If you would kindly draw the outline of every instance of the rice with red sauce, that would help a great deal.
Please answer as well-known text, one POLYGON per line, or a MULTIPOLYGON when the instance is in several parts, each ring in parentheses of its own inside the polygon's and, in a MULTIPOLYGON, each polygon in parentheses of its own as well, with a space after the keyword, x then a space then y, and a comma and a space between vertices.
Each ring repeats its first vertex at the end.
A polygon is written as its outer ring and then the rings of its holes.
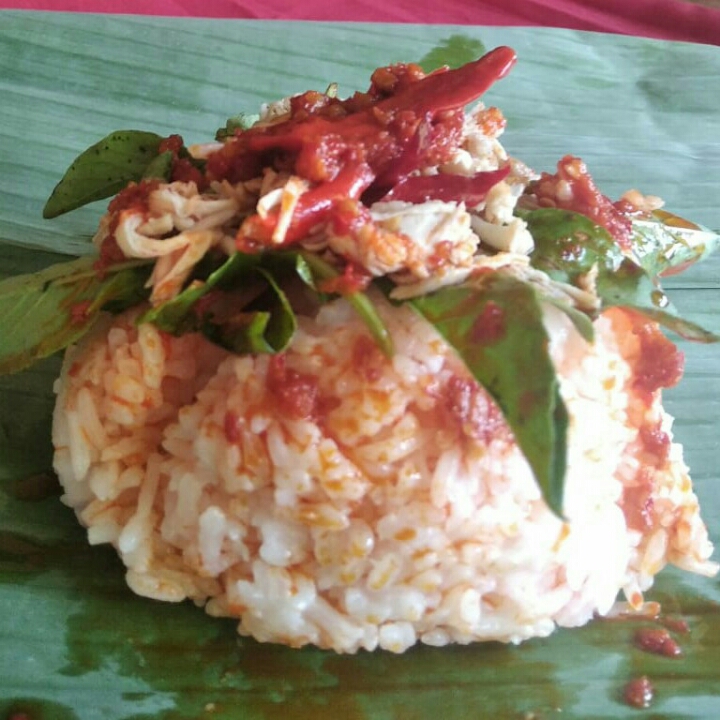
POLYGON ((168 601, 191 599, 212 615, 237 618, 239 634, 295 646, 311 644, 341 652, 380 648, 400 653, 419 641, 433 646, 490 639, 513 643, 551 633, 556 626, 577 626, 609 611, 619 590, 637 607, 655 575, 667 562, 706 575, 717 571, 679 445, 670 442, 670 419, 660 406, 660 389, 679 369, 677 351, 654 325, 617 309, 596 320, 596 342, 587 344, 563 314, 548 307, 545 318, 570 422, 564 522, 548 510, 531 472, 498 409, 435 330, 407 307, 393 307, 377 299, 397 347, 393 359, 386 359, 343 299, 323 307, 315 319, 305 318, 288 351, 280 356, 233 356, 194 334, 175 339, 127 315, 103 326, 68 354, 59 382, 53 433, 56 469, 65 489, 64 501, 74 508, 92 543, 112 543, 127 567, 127 583, 137 594, 168 601), (653 353, 660 371, 649 375, 641 357, 653 353))

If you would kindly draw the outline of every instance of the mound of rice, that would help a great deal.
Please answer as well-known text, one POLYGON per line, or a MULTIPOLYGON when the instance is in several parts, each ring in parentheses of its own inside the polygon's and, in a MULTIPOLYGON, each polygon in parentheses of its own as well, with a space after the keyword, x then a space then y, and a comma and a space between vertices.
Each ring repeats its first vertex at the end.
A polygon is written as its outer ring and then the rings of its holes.
POLYGON ((239 634, 295 646, 311 644, 341 652, 380 648, 400 653, 419 641, 432 645, 488 640, 516 642, 551 633, 556 626, 576 626, 610 610, 620 589, 636 607, 656 574, 667 562, 708 575, 718 570, 678 446, 667 441, 671 421, 661 407, 659 390, 649 393, 638 384, 642 334, 658 330, 620 310, 606 311, 596 323, 596 343, 585 343, 562 313, 547 309, 552 353, 571 420, 564 522, 552 514, 499 411, 436 331, 407 307, 393 307, 375 299, 397 347, 392 361, 383 356, 344 300, 325 305, 314 319, 304 318, 287 352, 280 356, 234 356, 193 335, 171 338, 150 324, 134 325, 132 313, 109 321, 68 353, 60 381, 54 423, 55 465, 70 505, 88 530, 90 543, 112 543, 127 567, 127 583, 138 594, 166 601, 192 600, 213 615, 239 618, 239 634))

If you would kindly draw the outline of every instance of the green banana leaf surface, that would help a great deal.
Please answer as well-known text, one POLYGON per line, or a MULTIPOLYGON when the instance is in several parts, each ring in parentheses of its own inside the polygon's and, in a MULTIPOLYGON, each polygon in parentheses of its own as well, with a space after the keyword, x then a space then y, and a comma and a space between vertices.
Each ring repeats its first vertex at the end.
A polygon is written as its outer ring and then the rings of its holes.
MULTIPOLYGON (((686 620, 690 631, 677 635, 684 654, 676 659, 641 652, 632 637, 647 620, 601 620, 516 647, 494 644, 443 648, 417 647, 400 656, 381 652, 344 656, 312 649, 294 650, 238 638, 234 622, 214 620, 190 604, 163 604, 134 596, 125 586, 123 568, 109 547, 90 547, 51 475, 50 418, 58 358, 51 358, 20 374, 0 378, 0 720, 22 713, 31 720, 258 720, 267 718, 407 720, 485 718, 589 720, 596 718, 710 719, 720 716, 720 581, 666 569, 646 598, 662 602, 664 615, 686 620), (656 694, 648 710, 630 708, 622 698, 626 682, 641 675, 649 676, 656 694)), ((538 170, 553 170, 557 159, 568 153, 583 157, 602 190, 614 199, 631 186, 664 198, 671 211, 717 230, 720 223, 720 48, 560 30, 433 26, 191 20, 4 11, 0 21, 0 277, 36 270, 69 255, 84 255, 105 203, 98 203, 52 221, 42 220, 43 204, 74 156, 115 129, 142 129, 165 135, 179 131, 188 143, 209 140, 231 115, 256 112, 260 103, 337 82, 341 96, 366 87, 374 67, 398 61, 458 64, 502 43, 516 48, 520 61, 509 77, 492 88, 484 100, 503 109, 509 123, 503 142, 510 153, 538 170)), ((686 355, 686 377, 666 398, 714 541, 720 544, 720 347, 679 343, 686 355)), ((720 332, 720 257, 715 257, 664 283, 672 299, 687 318, 720 332)))

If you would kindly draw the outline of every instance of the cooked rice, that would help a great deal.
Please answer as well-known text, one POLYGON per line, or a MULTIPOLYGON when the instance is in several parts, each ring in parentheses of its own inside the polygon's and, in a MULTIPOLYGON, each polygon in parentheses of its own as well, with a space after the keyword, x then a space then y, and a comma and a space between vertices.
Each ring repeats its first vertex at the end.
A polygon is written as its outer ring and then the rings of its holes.
POLYGON ((170 602, 190 598, 212 615, 239 618, 239 634, 295 646, 312 644, 342 652, 381 648, 400 653, 419 641, 432 645, 493 639, 513 643, 551 633, 556 626, 576 626, 610 610, 620 589, 636 609, 656 573, 668 562, 708 575, 717 570, 679 446, 673 443, 669 460, 649 456, 638 431, 659 421, 668 433, 671 421, 661 408, 658 392, 648 406, 632 389, 633 356, 640 351, 627 315, 616 309, 597 320, 595 344, 582 340, 564 314, 548 308, 546 318, 563 396, 571 416, 564 523, 549 511, 526 462, 497 409, 434 329, 406 307, 393 307, 375 299, 397 349, 391 361, 381 354, 344 300, 324 306, 315 320, 304 318, 283 359, 298 384, 286 392, 274 385, 270 356, 232 356, 196 335, 173 338, 146 324, 136 327, 131 313, 106 323, 67 355, 60 381, 54 423, 55 466, 65 490, 64 501, 75 509, 92 543, 112 543, 127 567, 127 583, 138 594, 170 602), (625 496, 641 483, 651 486, 645 525, 637 528, 625 496), (296 400, 304 411, 288 412, 296 400))

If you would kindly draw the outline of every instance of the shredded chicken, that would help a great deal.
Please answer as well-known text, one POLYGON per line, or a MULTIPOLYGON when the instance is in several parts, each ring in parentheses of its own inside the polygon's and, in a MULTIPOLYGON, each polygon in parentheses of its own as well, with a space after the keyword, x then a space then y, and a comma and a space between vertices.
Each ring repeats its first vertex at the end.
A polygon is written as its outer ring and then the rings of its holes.
MULTIPOLYGON (((423 174, 445 173, 469 176, 510 164, 510 174, 491 188, 484 200, 471 208, 462 203, 429 199, 424 202, 377 202, 367 209, 356 201, 347 201, 363 214, 363 222, 346 228, 329 221, 301 243, 315 251, 328 250, 340 258, 357 264, 374 277, 388 276, 397 284, 391 297, 402 300, 465 281, 481 269, 502 267, 543 287, 549 293, 584 309, 598 307, 592 274, 581 289, 554 283, 530 267, 528 257, 534 242, 525 222, 514 215, 515 207, 527 184, 538 176, 525 165, 509 157, 498 139, 506 125, 500 110, 481 106, 465 119, 462 140, 452 159, 439 167, 423 168, 423 174)), ((149 194, 147 212, 121 210, 118 217, 104 216, 95 240, 99 247, 112 229, 120 250, 128 258, 156 258, 156 262, 148 284, 152 288, 151 303, 157 305, 173 298, 183 287, 197 262, 213 247, 229 255, 236 251, 236 236, 247 228, 252 233, 254 218, 270 223, 272 235, 259 241, 259 247, 284 245, 302 195, 314 189, 306 179, 266 167, 258 177, 234 184, 223 179, 200 193, 194 182, 175 182, 162 184, 149 194)), ((273 123, 288 117, 288 100, 263 107, 260 124, 273 123)), ((194 147, 194 153, 202 157, 219 147, 216 142, 194 147)))
POLYGON ((372 220, 355 235, 336 235, 331 231, 328 235, 328 246, 335 252, 360 264, 374 277, 396 273, 408 273, 418 279, 428 278, 441 266, 468 266, 480 241, 471 228, 470 217, 462 204, 431 201, 420 204, 397 202, 376 203, 371 207, 370 214, 372 220))

